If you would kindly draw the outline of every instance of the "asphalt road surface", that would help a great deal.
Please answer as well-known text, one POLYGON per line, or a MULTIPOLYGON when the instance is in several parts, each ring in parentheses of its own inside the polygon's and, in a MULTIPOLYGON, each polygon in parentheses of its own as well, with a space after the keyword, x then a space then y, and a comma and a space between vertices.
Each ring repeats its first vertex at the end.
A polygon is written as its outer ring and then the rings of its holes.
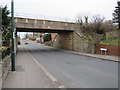
POLYGON ((64 52, 54 48, 47 47, 41 44, 30 41, 29 40, 29 44, 23 44, 27 41, 22 41, 22 45, 24 45, 26 49, 40 64, 44 66, 44 68, 48 70, 64 87, 69 88, 118 88, 118 64, 117 62, 107 61, 95 58, 79 55, 72 54, 67 52, 64 52))

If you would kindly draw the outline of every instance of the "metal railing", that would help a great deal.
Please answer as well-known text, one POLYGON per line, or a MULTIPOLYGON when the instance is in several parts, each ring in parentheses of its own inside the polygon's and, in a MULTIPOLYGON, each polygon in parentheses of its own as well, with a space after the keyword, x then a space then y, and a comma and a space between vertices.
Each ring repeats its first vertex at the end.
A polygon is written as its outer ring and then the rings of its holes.
POLYGON ((14 16, 16 17, 29 18, 33 19, 37 19, 50 20, 56 21, 69 22, 77 22, 75 21, 77 20, 68 18, 58 17, 53 16, 39 15, 26 13, 17 13, 16 11, 14 16))

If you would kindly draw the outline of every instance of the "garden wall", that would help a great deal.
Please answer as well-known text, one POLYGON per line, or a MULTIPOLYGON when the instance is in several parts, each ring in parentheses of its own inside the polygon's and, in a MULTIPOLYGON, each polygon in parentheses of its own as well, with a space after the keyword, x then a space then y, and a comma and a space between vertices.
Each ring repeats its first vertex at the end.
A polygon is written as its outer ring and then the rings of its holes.
POLYGON ((10 69, 10 66, 11 56, 9 55, 7 56, 3 59, 2 60, 1 62, 0 60, 0 89, 1 89, 8 74, 10 69))
MULTIPOLYGON (((120 56, 120 46, 106 45, 96 45, 95 52, 97 54, 101 54, 101 52, 100 48, 106 48, 107 49, 106 54, 107 55, 116 56, 120 56)), ((105 55, 105 51, 102 51, 102 54, 105 55)))

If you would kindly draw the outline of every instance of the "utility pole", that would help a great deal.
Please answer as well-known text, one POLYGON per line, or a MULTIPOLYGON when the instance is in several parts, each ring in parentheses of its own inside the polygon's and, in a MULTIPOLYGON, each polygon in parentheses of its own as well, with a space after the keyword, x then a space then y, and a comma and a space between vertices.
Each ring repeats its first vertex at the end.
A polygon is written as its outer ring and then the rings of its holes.
POLYGON ((14 71, 15 71, 15 59, 14 46, 14 0, 11 0, 11 18, 12 18, 11 22, 11 26, 12 38, 12 48, 11 61, 11 70, 14 71))
POLYGON ((120 1, 118 1, 118 26, 120 30, 120 1))

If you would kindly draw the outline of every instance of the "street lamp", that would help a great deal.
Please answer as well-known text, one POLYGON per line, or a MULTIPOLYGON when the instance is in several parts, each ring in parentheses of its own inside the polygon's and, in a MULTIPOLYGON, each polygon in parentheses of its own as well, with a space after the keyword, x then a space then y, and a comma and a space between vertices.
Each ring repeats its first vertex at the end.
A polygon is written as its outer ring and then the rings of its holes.
POLYGON ((14 47, 14 0, 11 0, 11 20, 12 18, 11 22, 11 26, 12 38, 12 48, 11 61, 11 70, 14 71, 15 71, 15 60, 14 47))
POLYGON ((118 29, 120 29, 120 1, 118 1, 118 29))

